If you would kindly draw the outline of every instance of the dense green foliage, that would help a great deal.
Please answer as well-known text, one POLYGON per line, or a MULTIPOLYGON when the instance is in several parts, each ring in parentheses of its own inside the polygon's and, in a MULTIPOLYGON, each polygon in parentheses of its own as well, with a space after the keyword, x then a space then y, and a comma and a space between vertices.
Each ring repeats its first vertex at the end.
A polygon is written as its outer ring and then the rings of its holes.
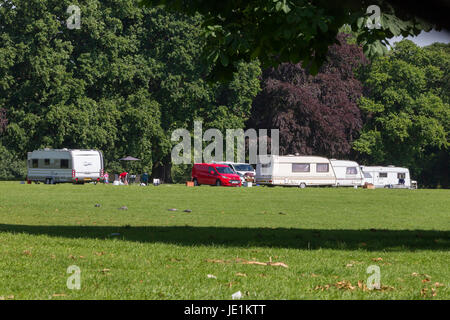
POLYGON ((40 148, 93 148, 103 150, 109 173, 130 169, 137 172, 145 171, 163 180, 181 182, 189 179, 190 165, 172 167, 170 155, 174 143, 170 139, 172 131, 179 127, 192 131, 194 120, 203 120, 203 129, 216 128, 225 133, 226 129, 251 127, 280 128, 282 145, 288 140, 290 147, 281 151, 355 157, 363 164, 408 166, 422 186, 449 186, 449 115, 450 109, 449 46, 440 44, 421 49, 409 41, 400 42, 392 52, 387 53, 378 42, 393 35, 416 34, 424 26, 416 19, 393 7, 383 9, 384 1, 377 2, 382 8, 381 29, 367 29, 364 5, 346 1, 339 7, 323 2, 301 6, 302 1, 264 1, 208 3, 197 0, 190 9, 178 7, 179 1, 163 1, 167 9, 138 6, 139 0, 85 0, 76 2, 51 0, 0 0, 0 113, 1 179, 23 178, 24 172, 21 168, 27 152, 40 148), (370 57, 377 56, 355 77, 352 63, 362 57, 361 49, 352 61, 358 42, 370 57), (81 10, 81 29, 69 29, 66 24, 70 4, 77 4, 81 10), (265 69, 262 77, 261 66, 299 59, 307 64, 281 64, 275 78, 280 82, 266 81, 271 69, 265 69), (253 115, 268 114, 273 121, 248 123, 253 109, 253 115), (307 75, 313 65, 319 66, 323 55, 327 60, 316 77, 307 75), (266 90, 295 78, 299 80, 268 95, 266 90), (337 31, 352 32, 347 40, 351 45, 338 42, 337 31), (143 160, 130 164, 119 162, 127 154, 143 160), (213 82, 210 78, 230 73, 229 82, 213 82), (247 9, 256 2, 266 4, 251 12, 247 9), (353 117, 340 112, 350 106, 353 117), (217 14, 221 9, 225 12, 220 21, 217 14), (349 105, 343 97, 352 97, 349 105), (255 101, 261 86, 264 90, 255 101), (223 8, 235 10, 233 15, 223 8), (205 63, 203 55, 209 52, 205 63), (352 12, 344 17, 342 12, 352 12))
POLYGON ((239 1, 219 1, 197 0, 193 1, 175 0, 140 0, 147 6, 161 5, 170 10, 191 14, 201 13, 204 17, 203 34, 207 41, 204 53, 207 63, 214 66, 214 76, 220 78, 230 78, 232 71, 237 69, 235 62, 243 59, 247 61, 257 58, 262 62, 263 67, 276 66, 283 62, 302 63, 313 74, 317 73, 321 64, 326 61, 326 56, 329 46, 336 42, 336 36, 344 24, 349 25, 357 35, 358 43, 363 44, 365 54, 370 58, 381 55, 386 52, 387 39, 401 35, 406 36, 419 34, 421 30, 429 30, 431 25, 418 18, 416 13, 410 11, 407 5, 397 4, 384 0, 372 0, 368 1, 354 0, 331 1, 325 0, 261 0, 239 1), (369 6, 377 5, 379 9, 379 20, 374 18, 375 12, 369 6))
POLYGON ((449 171, 450 98, 449 81, 450 61, 449 46, 435 45, 429 47, 421 48, 410 41, 405 40, 398 43, 389 55, 374 60, 370 66, 362 74, 363 82, 366 88, 365 96, 361 98, 359 105, 366 117, 365 124, 360 137, 354 144, 354 149, 358 151, 366 163, 389 164, 409 167, 422 185, 434 185, 449 186, 449 171))
POLYGON ((0 107, 6 108, 9 125, 1 138, 2 144, 23 159, 28 151, 43 147, 58 148, 97 148, 103 150, 107 163, 107 168, 116 172, 127 165, 116 160, 128 154, 141 159, 136 169, 150 172, 165 168, 170 173, 171 130, 182 127, 192 129, 193 119, 204 119, 219 128, 242 127, 249 114, 252 100, 259 88, 259 66, 254 63, 249 64, 241 63, 231 82, 226 84, 208 83, 204 79, 211 70, 199 61, 204 42, 200 35, 200 16, 186 17, 180 14, 171 14, 158 9, 140 8, 135 0, 86 1, 23 0, 19 1, 0 1, 0 62, 0 107), (65 23, 69 15, 66 10, 73 3, 81 8, 81 29, 69 29, 65 23))
POLYGON ((20 178, 21 179, 25 179, 26 173, 26 164, 24 160, 20 160, 16 155, 6 148, 0 144, 0 180, 11 180, 20 178))

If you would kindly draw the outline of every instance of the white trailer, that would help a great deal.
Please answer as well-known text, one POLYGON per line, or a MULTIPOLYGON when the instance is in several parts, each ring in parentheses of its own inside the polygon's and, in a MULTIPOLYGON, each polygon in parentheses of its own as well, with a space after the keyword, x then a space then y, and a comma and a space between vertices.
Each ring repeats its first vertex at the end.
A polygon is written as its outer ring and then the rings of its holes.
POLYGON ((291 186, 296 186, 302 188, 309 186, 334 186, 336 183, 336 177, 332 166, 330 162, 327 158, 314 156, 296 156, 292 155, 284 156, 271 155, 269 156, 259 156, 259 161, 256 167, 256 177, 255 181, 257 184, 268 185, 291 186))
POLYGON ((44 149, 28 152, 27 171, 27 181, 42 182, 49 184, 68 182, 78 183, 91 182, 91 181, 98 182, 103 178, 104 169, 102 152, 97 150, 87 150, 53 149, 44 149))
POLYGON ((377 188, 417 188, 417 182, 410 179, 409 169, 400 167, 390 166, 385 167, 379 166, 361 166, 364 178, 364 183, 368 183, 372 184, 377 188))
POLYGON ((331 159, 330 161, 335 173, 336 177, 336 186, 360 186, 364 185, 364 180, 363 176, 362 171, 358 163, 354 161, 345 160, 341 160, 331 159))

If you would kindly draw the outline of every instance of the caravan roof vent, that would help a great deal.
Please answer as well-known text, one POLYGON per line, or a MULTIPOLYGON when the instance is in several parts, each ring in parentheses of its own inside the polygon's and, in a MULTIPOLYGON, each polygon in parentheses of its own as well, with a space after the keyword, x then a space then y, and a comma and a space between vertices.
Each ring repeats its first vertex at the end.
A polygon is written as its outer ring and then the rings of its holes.
POLYGON ((295 156, 299 156, 300 154, 299 153, 295 153, 295 156))
POLYGON ((388 165, 388 167, 394 167, 394 165, 388 165))

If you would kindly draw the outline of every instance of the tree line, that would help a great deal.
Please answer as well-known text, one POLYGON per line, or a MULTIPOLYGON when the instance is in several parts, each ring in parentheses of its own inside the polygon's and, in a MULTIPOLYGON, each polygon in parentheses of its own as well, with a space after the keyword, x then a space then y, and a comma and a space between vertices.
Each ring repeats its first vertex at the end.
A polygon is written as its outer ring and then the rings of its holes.
POLYGON ((328 157, 357 159, 363 164, 391 164, 408 166, 422 185, 448 187, 449 149, 449 45, 436 44, 422 49, 409 41, 403 41, 383 56, 368 59, 354 34, 339 34, 330 46, 315 76, 300 64, 286 62, 273 67, 263 67, 258 59, 233 61, 233 70, 227 81, 216 81, 217 65, 205 63, 202 50, 209 45, 204 35, 204 17, 199 14, 188 15, 159 8, 141 7, 136 0, 81 1, 21 0, 0 2, 0 179, 22 178, 25 174, 26 152, 41 148, 96 148, 104 152, 107 171, 118 172, 125 168, 118 159, 128 154, 140 159, 133 169, 177 182, 189 177, 189 166, 172 166, 170 156, 173 143, 170 139, 172 130, 179 128, 193 129, 193 121, 202 120, 204 129, 216 128, 224 132, 228 128, 280 128, 280 153, 320 154, 328 157), (67 29, 68 6, 73 4, 81 8, 81 29, 67 29))

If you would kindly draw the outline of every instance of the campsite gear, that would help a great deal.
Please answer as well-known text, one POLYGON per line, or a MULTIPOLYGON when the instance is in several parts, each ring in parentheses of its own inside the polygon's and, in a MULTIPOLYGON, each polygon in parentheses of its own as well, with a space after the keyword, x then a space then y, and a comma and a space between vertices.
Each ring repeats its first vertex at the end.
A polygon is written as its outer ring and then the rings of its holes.
MULTIPOLYGON (((131 165, 127 164, 133 161, 140 161, 140 159, 130 156, 125 156, 127 157, 120 158, 119 161, 127 161, 127 163, 126 167, 129 172, 130 170, 130 166, 131 165)), ((128 184, 128 182, 125 183, 128 184)))

